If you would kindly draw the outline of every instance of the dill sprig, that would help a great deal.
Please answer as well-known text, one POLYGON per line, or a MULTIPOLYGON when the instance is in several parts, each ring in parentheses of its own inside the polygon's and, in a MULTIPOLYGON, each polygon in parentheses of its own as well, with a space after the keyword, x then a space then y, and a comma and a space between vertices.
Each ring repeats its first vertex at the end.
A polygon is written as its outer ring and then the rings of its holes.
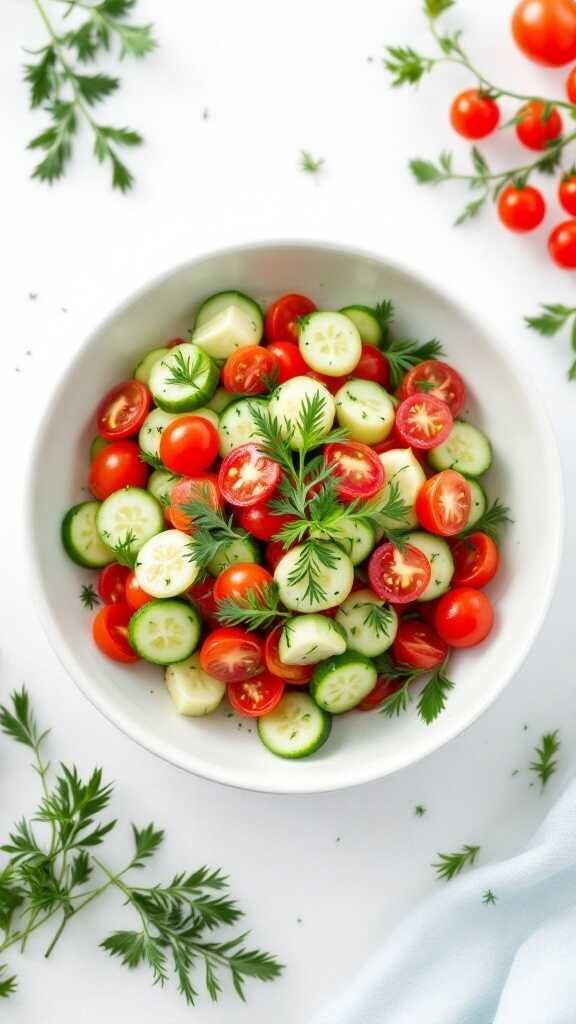
POLYGON ((205 569, 224 547, 235 541, 242 541, 248 538, 248 533, 235 525, 233 516, 226 517, 221 510, 211 505, 208 487, 199 487, 197 494, 192 493, 188 500, 179 506, 194 527, 194 532, 188 546, 187 557, 196 563, 200 569, 205 569))
POLYGON ((159 456, 140 448, 138 454, 140 460, 151 466, 154 469, 163 469, 165 468, 159 456))
POLYGON ((167 359, 162 362, 162 365, 170 369, 170 377, 165 380, 165 384, 183 385, 198 389, 198 386, 195 380, 200 356, 196 355, 185 354, 179 347, 176 347, 167 359))
POLYGON ((301 150, 300 153, 300 161, 299 166, 301 171, 313 175, 318 174, 322 169, 325 163, 324 158, 315 158, 309 151, 301 150))
POLYGON ((544 790, 549 780, 557 770, 558 761, 557 757, 561 744, 559 736, 559 730, 557 729, 552 732, 543 734, 541 738, 540 745, 535 748, 535 759, 529 764, 529 770, 536 774, 541 784, 541 791, 544 790))
POLYGON ((218 602, 216 615, 223 625, 237 626, 243 625, 252 630, 267 628, 275 624, 279 619, 292 617, 292 613, 281 608, 279 598, 278 589, 275 583, 271 583, 260 589, 249 590, 243 598, 235 597, 229 597, 218 602))
POLYGON ((499 543, 499 532, 501 527, 506 523, 513 522, 510 515, 510 509, 499 500, 497 497, 489 506, 480 518, 472 525, 459 534, 459 537, 464 538, 477 531, 483 532, 490 536, 495 543, 499 543))
POLYGON ((137 554, 134 550, 134 544, 137 540, 136 534, 130 528, 123 537, 112 549, 115 555, 115 559, 118 563, 131 569, 134 568, 137 554))
POLYGON ((388 636, 392 620, 392 612, 389 606, 383 602, 382 604, 369 601, 357 603, 356 608, 362 608, 366 609, 365 615, 363 619, 363 625, 374 631, 376 638, 388 636))
POLYGON ((80 600, 84 607, 91 610, 99 604, 100 600, 92 584, 83 584, 80 594, 80 600))
POLYGON ((494 894, 492 890, 488 889, 484 893, 482 897, 482 903, 486 905, 494 905, 497 901, 498 897, 494 894))
POLYGON ((391 384, 394 389, 399 386, 405 373, 421 362, 432 359, 442 358, 445 354, 440 341, 433 339, 424 343, 408 340, 401 340, 397 339, 391 341, 382 349, 390 367, 391 384))
POLYGON ((412 701, 411 686, 423 678, 428 677, 427 681, 420 694, 417 703, 417 711, 420 718, 427 724, 431 724, 445 709, 449 693, 455 685, 446 675, 445 671, 448 661, 448 656, 436 670, 418 669, 393 663, 390 654, 386 653, 374 659, 379 674, 399 684, 399 689, 388 697, 381 705, 379 712, 390 718, 398 717, 409 709, 412 701))
POLYGON ((458 875, 467 866, 473 866, 480 851, 481 847, 478 845, 464 845, 461 850, 456 852, 447 854, 441 853, 437 854, 439 860, 432 865, 436 872, 438 878, 448 881, 458 875))

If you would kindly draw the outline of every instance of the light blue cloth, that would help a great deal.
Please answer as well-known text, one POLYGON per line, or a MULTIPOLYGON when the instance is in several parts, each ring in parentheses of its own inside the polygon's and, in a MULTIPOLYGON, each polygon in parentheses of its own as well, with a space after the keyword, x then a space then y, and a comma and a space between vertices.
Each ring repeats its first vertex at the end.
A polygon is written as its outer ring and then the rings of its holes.
POLYGON ((524 852, 506 861, 476 869, 449 882, 408 917, 379 950, 351 986, 317 1017, 312 1024, 576 1024, 576 781, 564 793, 524 852), (494 905, 483 905, 482 896, 489 889, 498 897, 494 905))

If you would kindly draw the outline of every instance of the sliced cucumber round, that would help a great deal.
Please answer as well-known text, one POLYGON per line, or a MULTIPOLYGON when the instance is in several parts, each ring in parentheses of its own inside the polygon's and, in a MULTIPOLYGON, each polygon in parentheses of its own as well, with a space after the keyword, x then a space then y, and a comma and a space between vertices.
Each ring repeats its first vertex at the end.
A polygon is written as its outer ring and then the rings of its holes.
POLYGON ((105 448, 111 443, 99 435, 96 435, 93 439, 91 443, 89 453, 90 461, 93 461, 96 456, 105 448))
POLYGON ((310 686, 311 695, 318 706, 332 714, 342 714, 357 706, 374 687, 377 680, 377 670, 370 659, 356 652, 348 652, 321 663, 315 670, 310 686))
POLYGON ((171 422, 179 418, 179 413, 170 413, 158 408, 154 408, 148 415, 144 421, 138 435, 138 443, 141 450, 146 454, 154 458, 160 459, 159 452, 161 437, 166 426, 171 422))
POLYGON ((371 381, 356 379, 352 379, 342 386, 335 395, 336 413, 339 424, 347 429, 353 439, 369 445, 381 442, 387 438, 393 428, 395 416, 393 404, 389 395, 381 386, 371 381))
POLYGON ((335 542, 345 550, 354 565, 358 565, 366 559, 373 549, 376 543, 376 529, 372 524, 366 521, 344 521, 338 528, 338 536, 334 536, 335 542))
POLYGON ((165 684, 177 712, 181 715, 195 717, 205 716, 215 711, 220 704, 226 691, 226 686, 203 671, 200 665, 198 654, 192 654, 188 659, 175 664, 168 665, 165 671, 165 684))
POLYGON ((254 419, 252 413, 252 408, 259 408, 263 410, 268 406, 263 399, 243 398, 229 404, 221 414, 219 423, 220 447, 220 454, 222 458, 241 445, 257 439, 254 419))
POLYGON ((197 312, 194 326, 197 328, 232 306, 243 311, 254 321, 255 326, 260 328, 260 337, 263 333, 264 321, 263 311, 260 306, 254 299, 239 291, 231 290, 216 293, 204 300, 199 307, 197 312))
POLYGON ((169 349, 162 347, 151 349, 141 360, 134 369, 133 377, 147 385, 148 385, 152 366, 169 353, 169 349))
POLYGON ((309 583, 310 574, 304 571, 302 579, 298 580, 301 567, 305 566, 307 544, 297 545, 285 554, 276 567, 274 577, 278 587, 280 599, 287 609, 302 612, 320 612, 341 603, 350 593, 354 578, 354 568, 350 559, 338 545, 332 542, 317 541, 310 556, 316 588, 321 588, 324 597, 310 592, 309 583))
POLYGON ((258 303, 239 292, 223 292, 212 296, 203 303, 197 313, 196 321, 191 340, 214 359, 225 359, 240 347, 259 344, 263 334, 263 315, 258 303))
POLYGON ((393 607, 378 598, 370 588, 353 592, 337 611, 336 621, 344 630, 348 649, 370 657, 375 657, 383 653, 391 647, 398 629, 398 617, 393 607))
POLYGON ((385 515, 379 522, 384 529, 410 529, 419 525, 414 509, 417 496, 426 479, 424 471, 411 449, 407 449, 392 449, 379 455, 380 460, 385 470, 386 482, 378 497, 380 507, 384 508, 390 496, 392 485, 396 484, 401 499, 409 508, 402 521, 385 515))
POLYGON ((468 477, 477 477, 482 475, 490 468, 492 461, 492 446, 485 434, 476 427, 461 420, 456 420, 448 439, 442 444, 431 449, 428 454, 429 463, 435 470, 440 471, 447 469, 453 469, 468 477))
POLYGON ((153 600, 142 606, 131 618, 128 627, 128 637, 131 647, 144 659, 157 665, 168 665, 183 661, 188 658, 197 647, 201 633, 201 620, 196 608, 187 602, 176 600, 153 600))
POLYGON ((208 572, 213 576, 217 576, 226 568, 231 565, 241 563, 260 563, 262 560, 261 549, 257 542, 251 537, 247 535, 245 538, 231 541, 227 544, 222 546, 207 567, 208 572))
POLYGON ((181 531, 172 529, 164 531, 151 538, 139 551, 135 566, 135 573, 138 584, 145 592, 156 598, 170 598, 184 593, 196 580, 198 573, 197 563, 190 558, 190 537, 181 531))
POLYGON ((358 330, 363 343, 378 347, 382 344, 383 338, 383 330, 374 309, 364 305, 353 305, 342 308, 340 312, 349 318, 354 323, 358 330))
POLYGON ((304 376, 298 376, 287 381, 278 387, 271 398, 269 405, 270 414, 275 417, 293 449, 299 449, 302 444, 302 434, 298 424, 304 404, 312 402, 315 398, 320 399, 320 413, 318 417, 318 442, 331 431, 336 410, 334 399, 326 387, 312 378, 304 376))
POLYGON ((164 517, 162 507, 149 491, 136 487, 126 487, 113 493, 103 501, 98 512, 97 523, 99 533, 104 543, 113 549, 121 545, 126 548, 126 554, 134 556, 146 542, 164 528, 164 517))
POLYGON ((67 512, 62 522, 61 535, 63 545, 69 557, 78 565, 88 568, 100 568, 114 561, 115 557, 109 546, 104 543, 97 528, 97 518, 102 503, 95 501, 85 501, 74 506, 67 512))
POLYGON ((336 621, 322 614, 304 614, 285 621, 280 637, 278 650, 280 659, 285 665, 306 665, 315 664, 331 656, 341 654, 346 650, 346 642, 344 630, 336 621))
POLYGON ((258 718, 257 722, 258 734, 263 744, 274 754, 282 758, 295 759, 308 756, 318 750, 327 740, 331 730, 331 716, 314 703, 308 694, 301 692, 287 692, 273 711, 258 718))
POLYGON ((478 481, 474 479, 468 479, 471 492, 471 507, 466 527, 467 529, 475 525, 484 514, 488 506, 488 499, 485 491, 478 481))
POLYGON ((351 373, 359 362, 362 350, 362 345, 359 331, 351 319, 340 312, 313 312, 302 319, 299 331, 299 348, 303 359, 311 368, 317 372, 336 377, 351 373))
POLYGON ((405 535, 405 541, 422 552, 430 563, 432 573, 430 581, 427 587, 417 600, 422 601, 429 601, 441 596, 449 590, 454 570, 454 563, 450 547, 443 538, 421 531, 415 531, 405 535))
POLYGON ((211 409, 219 415, 233 402, 242 397, 242 396, 234 394, 221 387, 218 387, 211 399, 207 403, 207 408, 211 409))
POLYGON ((206 405, 218 386, 219 370, 213 360, 195 344, 184 343, 171 349, 168 355, 154 364, 150 372, 149 387, 155 402, 164 411, 176 413, 191 412, 206 405))
POLYGON ((163 469, 156 469, 151 474, 147 483, 147 489, 160 504, 164 509, 170 502, 170 495, 172 490, 183 477, 173 474, 169 470, 163 469))

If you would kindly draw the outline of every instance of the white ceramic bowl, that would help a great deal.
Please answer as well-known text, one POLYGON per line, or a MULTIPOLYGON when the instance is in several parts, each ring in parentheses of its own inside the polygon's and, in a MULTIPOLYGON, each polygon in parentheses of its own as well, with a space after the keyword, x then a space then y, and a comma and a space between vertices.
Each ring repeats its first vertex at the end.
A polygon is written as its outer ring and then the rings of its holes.
POLYGON ((29 540, 42 621, 50 641, 70 675, 94 705, 131 738, 171 763, 207 778, 243 788, 284 793, 338 789, 382 777, 412 763, 445 744, 472 723, 492 703, 518 669, 542 624, 556 580, 562 533, 562 496, 558 454, 548 422, 532 383, 525 384, 496 339, 485 334, 481 320, 410 273, 377 256, 328 244, 271 243, 238 247, 195 259, 147 285, 107 318, 82 347, 57 388, 39 430, 32 462, 27 500, 29 540), (502 552, 502 570, 489 590, 496 609, 496 625, 487 643, 454 656, 449 671, 456 684, 445 711, 432 726, 425 726, 412 712, 392 721, 378 714, 350 714, 335 720, 329 742, 313 758, 292 762, 273 757, 260 743, 247 720, 241 730, 223 707, 217 714, 197 720, 177 716, 163 687, 161 670, 141 663, 127 667, 106 660, 93 646, 90 635, 90 617, 77 600, 81 584, 93 576, 70 563, 61 548, 58 528, 68 506, 85 496, 89 443, 94 433, 93 411, 101 395, 118 380, 127 377, 142 353, 170 337, 186 334, 199 299, 224 288, 242 289, 264 303, 288 290, 308 294, 323 308, 337 308, 355 302, 370 304, 389 296, 398 310, 396 329, 413 338, 439 337, 470 388, 466 412, 495 442, 495 462, 485 482, 490 495, 499 496, 513 509, 514 525, 508 529, 502 552))

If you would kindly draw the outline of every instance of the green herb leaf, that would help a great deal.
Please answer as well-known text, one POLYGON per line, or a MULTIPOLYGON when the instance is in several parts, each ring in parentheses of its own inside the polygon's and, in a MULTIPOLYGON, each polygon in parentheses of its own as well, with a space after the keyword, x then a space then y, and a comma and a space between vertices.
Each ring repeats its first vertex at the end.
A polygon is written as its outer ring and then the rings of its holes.
POLYGON ((301 150, 300 157, 300 169, 305 173, 316 175, 321 171, 325 163, 324 158, 316 158, 312 156, 312 154, 305 150, 301 150))
POLYGON ((489 889, 484 892, 482 898, 482 902, 487 905, 494 904, 497 902, 497 897, 493 892, 489 889))
POLYGON ((425 0, 424 9, 427 16, 431 19, 435 19, 454 5, 455 0, 425 0))
POLYGON ((535 748, 535 758, 530 764, 529 769, 536 774, 540 782, 542 791, 543 791, 552 775, 556 772, 558 763, 557 757, 561 744, 559 736, 559 730, 557 729, 552 732, 544 734, 541 738, 540 745, 535 748))
POLYGON ((92 584, 88 584, 86 585, 82 585, 82 589, 80 595, 80 599, 84 607, 91 610, 99 604, 100 604, 100 600, 92 584))
POLYGON ((399 47, 387 47, 389 58, 384 62, 385 69, 393 76, 392 87, 399 87, 406 84, 417 84, 425 74, 430 72, 436 62, 418 53, 410 47, 399 47))
POLYGON ((398 387, 405 373, 420 363, 430 359, 441 358, 445 354, 441 344, 437 339, 433 339, 423 344, 409 340, 392 340, 383 350, 390 366, 391 384, 393 388, 398 387))
POLYGON ((7 998, 16 992, 17 988, 17 980, 15 975, 7 975, 6 973, 8 969, 6 964, 0 964, 0 998, 7 998))
POLYGON ((464 538, 475 532, 485 532, 495 543, 499 543, 499 532, 502 526, 506 523, 513 522, 510 515, 510 509, 499 500, 497 497, 488 507, 481 517, 472 525, 458 535, 460 538, 464 538))
POLYGON ((433 722, 445 708, 449 692, 454 688, 454 683, 445 676, 444 671, 447 660, 437 669, 426 684, 420 695, 417 706, 419 715, 426 724, 433 722))
POLYGON ((237 626, 243 625, 252 630, 265 629, 273 625, 281 618, 290 618, 292 613, 283 610, 280 606, 277 584, 273 583, 259 589, 249 590, 243 598, 226 598, 217 603, 217 617, 223 625, 237 626))
POLYGON ((448 881, 460 873, 465 867, 474 865, 476 859, 480 851, 480 846, 464 845, 460 851, 453 853, 446 854, 440 853, 437 855, 440 860, 432 865, 436 871, 438 878, 448 881))

